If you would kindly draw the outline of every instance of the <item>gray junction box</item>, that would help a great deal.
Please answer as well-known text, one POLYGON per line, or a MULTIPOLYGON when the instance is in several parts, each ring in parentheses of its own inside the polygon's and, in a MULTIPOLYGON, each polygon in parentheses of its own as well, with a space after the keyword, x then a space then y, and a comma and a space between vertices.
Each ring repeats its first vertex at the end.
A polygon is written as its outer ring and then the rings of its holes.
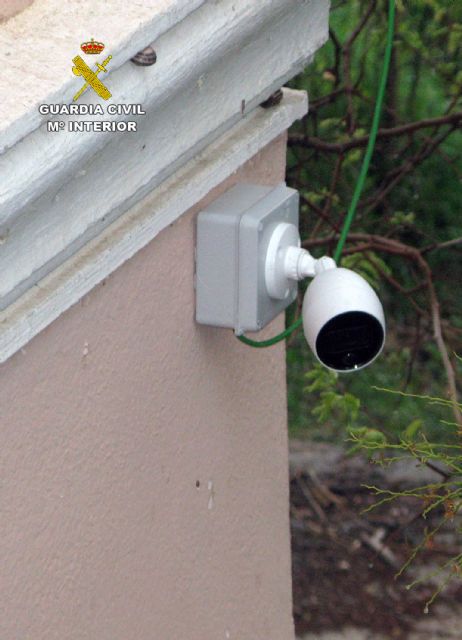
POLYGON ((196 254, 196 319, 198 323, 215 326, 233 328, 237 336, 248 331, 259 331, 294 301, 297 295, 297 281, 290 285, 288 295, 282 300, 271 298, 268 294, 265 282, 265 260, 271 233, 280 222, 293 223, 298 229, 299 193, 283 184, 273 187, 241 183, 230 189, 198 215, 196 254))

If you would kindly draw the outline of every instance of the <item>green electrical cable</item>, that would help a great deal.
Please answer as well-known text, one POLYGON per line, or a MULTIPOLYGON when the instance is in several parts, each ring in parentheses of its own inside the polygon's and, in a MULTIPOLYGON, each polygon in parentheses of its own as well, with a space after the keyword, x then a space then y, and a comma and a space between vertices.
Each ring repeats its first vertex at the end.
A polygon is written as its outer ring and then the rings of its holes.
MULTIPOLYGON (((355 215, 358 202, 364 186, 375 145, 380 119, 386 87, 393 45, 394 32, 395 0, 389 0, 388 22, 387 37, 381 76, 376 100, 369 139, 358 179, 346 217, 341 232, 334 255, 335 263, 339 260, 350 228, 355 215)), ((269 347, 283 340, 287 337, 302 324, 302 316, 299 319, 279 334, 269 339, 261 341, 255 341, 248 338, 243 335, 236 337, 242 342, 250 346, 257 348, 262 348, 269 347)))

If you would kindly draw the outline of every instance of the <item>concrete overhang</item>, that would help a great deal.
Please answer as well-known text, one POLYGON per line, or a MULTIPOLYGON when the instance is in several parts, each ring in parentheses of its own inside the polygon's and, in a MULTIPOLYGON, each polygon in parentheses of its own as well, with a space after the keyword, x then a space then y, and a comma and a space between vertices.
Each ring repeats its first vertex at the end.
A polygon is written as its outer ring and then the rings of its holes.
MULTIPOLYGON (((306 66, 327 37, 329 0, 153 0, 141 3, 110 2, 37 0, 27 9, 0 26, 0 228, 0 362, 7 358, 194 204, 307 111, 306 94, 285 89, 281 104, 266 110, 258 105, 306 66), (49 116, 38 113, 40 104, 71 104, 83 81, 72 73, 72 59, 79 54, 80 43, 92 37, 105 43, 105 52, 91 59, 101 63, 109 53, 112 57, 104 79, 112 94, 111 104, 141 104, 145 116, 49 116), (69 132, 68 121, 101 121, 136 121, 137 132, 69 132), (129 59, 149 44, 156 50, 157 62, 149 67, 135 66, 129 59), (48 121, 64 121, 63 130, 49 132, 48 121)), ((87 91, 77 103, 107 105, 93 92, 87 91)))

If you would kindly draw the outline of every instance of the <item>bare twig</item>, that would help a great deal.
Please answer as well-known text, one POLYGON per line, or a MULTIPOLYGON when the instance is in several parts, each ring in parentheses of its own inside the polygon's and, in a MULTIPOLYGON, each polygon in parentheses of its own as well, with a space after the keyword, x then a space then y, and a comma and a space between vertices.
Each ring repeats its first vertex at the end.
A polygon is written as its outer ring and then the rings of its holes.
MULTIPOLYGON (((294 133, 289 136, 289 144, 292 146, 298 146, 306 148, 313 148, 325 152, 337 154, 343 154, 353 149, 360 148, 367 146, 369 139, 369 135, 362 136, 357 138, 352 138, 344 142, 335 143, 326 141, 315 137, 308 137, 294 133)), ((445 125, 454 125, 459 126, 462 122, 462 112, 457 112, 435 118, 429 118, 385 129, 378 129, 377 136, 377 140, 402 136, 410 134, 425 128, 438 127, 445 125)))
POLYGON ((439 243, 435 243, 421 249, 421 253, 424 254, 428 252, 443 249, 451 248, 462 244, 462 236, 451 240, 439 243))
POLYGON ((361 532, 360 535, 361 540, 374 551, 390 566, 397 571, 402 564, 391 550, 391 549, 384 544, 384 539, 387 531, 382 527, 377 528, 373 534, 369 535, 365 532, 361 532))

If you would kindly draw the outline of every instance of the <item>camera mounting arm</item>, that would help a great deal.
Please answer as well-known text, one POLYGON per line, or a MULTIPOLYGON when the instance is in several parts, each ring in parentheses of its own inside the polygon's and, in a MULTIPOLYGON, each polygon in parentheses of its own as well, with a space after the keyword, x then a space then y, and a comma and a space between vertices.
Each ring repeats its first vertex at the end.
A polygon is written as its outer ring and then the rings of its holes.
POLYGON ((297 228, 294 224, 286 223, 279 223, 273 230, 268 246, 265 261, 265 281, 268 294, 273 298, 282 300, 287 297, 290 286, 290 281, 299 281, 307 277, 312 277, 326 270, 336 268, 336 262, 331 258, 326 256, 316 259, 306 250, 300 247, 300 236, 297 228))

